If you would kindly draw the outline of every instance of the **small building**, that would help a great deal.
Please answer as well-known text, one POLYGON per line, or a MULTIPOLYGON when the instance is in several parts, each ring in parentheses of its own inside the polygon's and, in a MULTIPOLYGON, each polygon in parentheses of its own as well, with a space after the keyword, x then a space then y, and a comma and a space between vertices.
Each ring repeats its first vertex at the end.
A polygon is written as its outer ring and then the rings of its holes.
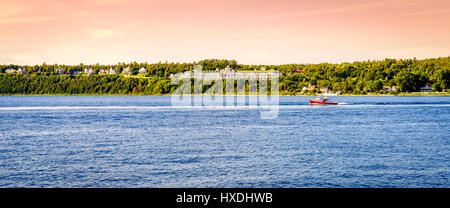
POLYGON ((147 72, 146 68, 142 67, 139 69, 139 74, 143 74, 147 72))
POLYGON ((308 91, 312 91, 318 89, 315 85, 313 85, 309 84, 307 89, 308 91))
POLYGON ((309 89, 305 86, 304 86, 301 91, 302 92, 304 92, 309 89))
POLYGON ((99 73, 97 74, 102 75, 104 75, 108 74, 107 70, 105 69, 100 69, 99 73))
POLYGON ((291 74, 300 74, 305 70, 299 69, 295 69, 291 71, 291 74))
POLYGON ((121 73, 124 74, 130 74, 131 73, 131 69, 129 66, 124 68, 123 69, 121 73))
POLYGON ((84 68, 84 73, 87 75, 94 75, 94 70, 92 66, 90 68, 86 68, 88 67, 84 68))
POLYGON ((434 89, 432 86, 428 85, 425 86, 420 88, 420 92, 432 92, 434 89))
POLYGON ((17 71, 17 73, 22 74, 26 74, 27 72, 28 71, 24 68, 19 68, 17 71))
POLYGON ((391 91, 397 91, 398 87, 399 86, 392 86, 391 89, 391 91))
POLYGON ((9 73, 14 73, 17 71, 15 69, 11 68, 8 69, 4 72, 9 73))
POLYGON ((111 67, 109 70, 109 74, 117 74, 117 69, 116 71, 115 67, 111 67))
POLYGON ((74 71, 73 70, 72 75, 79 75, 83 72, 81 71, 74 71))
POLYGON ((62 75, 60 74, 64 74, 64 72, 63 68, 60 67, 56 69, 55 70, 56 73, 62 75))
POLYGON ((329 89, 326 87, 321 87, 319 90, 323 93, 327 93, 329 89))
POLYGON ((383 86, 383 89, 381 89, 385 92, 392 92, 397 91, 398 87, 396 86, 383 86))

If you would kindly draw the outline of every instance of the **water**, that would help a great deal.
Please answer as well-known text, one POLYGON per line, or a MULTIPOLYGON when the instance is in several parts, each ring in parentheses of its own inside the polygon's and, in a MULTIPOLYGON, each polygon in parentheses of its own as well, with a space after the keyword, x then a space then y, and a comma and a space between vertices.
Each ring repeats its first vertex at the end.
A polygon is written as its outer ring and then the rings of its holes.
POLYGON ((0 187, 450 187, 450 97, 367 97, 351 96, 334 98, 343 105, 331 106, 308 106, 308 97, 280 97, 280 110, 278 118, 269 120, 260 119, 260 110, 235 108, 229 109, 171 107, 170 97, 160 96, 0 96, 0 187))

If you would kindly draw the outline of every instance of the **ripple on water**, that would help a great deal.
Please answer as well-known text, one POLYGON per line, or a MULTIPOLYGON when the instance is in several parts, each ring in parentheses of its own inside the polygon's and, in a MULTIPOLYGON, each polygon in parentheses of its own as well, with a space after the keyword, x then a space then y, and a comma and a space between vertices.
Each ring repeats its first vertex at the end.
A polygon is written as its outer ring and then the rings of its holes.
POLYGON ((448 136, 450 129, 450 97, 335 97, 335 100, 350 104, 324 107, 312 107, 307 104, 309 97, 280 97, 281 105, 278 118, 261 121, 259 109, 216 109, 176 108, 170 106, 170 97, 120 96, 1 96, 0 104, 0 187, 7 187, 449 187, 450 150, 448 136))

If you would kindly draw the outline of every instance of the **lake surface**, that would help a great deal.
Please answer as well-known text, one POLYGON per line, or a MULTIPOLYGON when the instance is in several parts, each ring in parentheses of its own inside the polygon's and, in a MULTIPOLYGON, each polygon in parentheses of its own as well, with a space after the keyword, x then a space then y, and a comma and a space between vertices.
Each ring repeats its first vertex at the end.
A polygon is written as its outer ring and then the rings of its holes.
POLYGON ((171 106, 170 96, 0 96, 0 187, 450 187, 450 97, 440 96, 405 97, 385 96, 340 96, 333 99, 343 104, 334 106, 311 106, 307 103, 310 97, 280 97, 280 108, 278 117, 274 119, 261 119, 259 109, 221 108, 195 108, 171 106))

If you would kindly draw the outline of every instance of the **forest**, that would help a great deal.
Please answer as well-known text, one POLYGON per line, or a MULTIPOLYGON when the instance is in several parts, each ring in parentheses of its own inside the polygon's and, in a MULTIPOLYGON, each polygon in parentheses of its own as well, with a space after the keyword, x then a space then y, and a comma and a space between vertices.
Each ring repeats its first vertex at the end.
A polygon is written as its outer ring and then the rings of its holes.
POLYGON ((292 64, 276 65, 250 65, 238 64, 236 60, 208 59, 191 63, 171 63, 167 62, 151 63, 120 63, 113 65, 103 65, 99 64, 91 65, 60 65, 56 64, 50 65, 44 63, 40 65, 24 66, 9 64, 0 65, 0 94, 6 95, 17 94, 72 94, 76 95, 85 94, 149 95, 158 95, 171 94, 178 86, 172 85, 169 75, 181 72, 193 70, 194 65, 202 65, 204 70, 210 70, 223 69, 228 66, 237 71, 261 70, 263 68, 277 70, 282 73, 279 82, 280 95, 314 94, 319 92, 319 88, 326 88, 334 92, 339 92, 343 94, 359 94, 378 93, 376 94, 407 92, 418 92, 420 88, 428 85, 436 92, 450 92, 450 57, 422 59, 395 59, 373 60, 349 63, 292 64), (98 75, 99 71, 103 69, 109 69, 113 67, 118 70, 118 74, 98 75), (95 75, 84 74, 84 68, 93 68, 95 75), (121 74, 121 70, 127 67, 131 69, 129 74, 121 74), (147 70, 144 74, 138 74, 139 69, 143 67, 147 70), (395 86, 395 90, 388 91, 384 89, 395 86), (24 69, 21 74, 16 71, 20 69, 24 69))

